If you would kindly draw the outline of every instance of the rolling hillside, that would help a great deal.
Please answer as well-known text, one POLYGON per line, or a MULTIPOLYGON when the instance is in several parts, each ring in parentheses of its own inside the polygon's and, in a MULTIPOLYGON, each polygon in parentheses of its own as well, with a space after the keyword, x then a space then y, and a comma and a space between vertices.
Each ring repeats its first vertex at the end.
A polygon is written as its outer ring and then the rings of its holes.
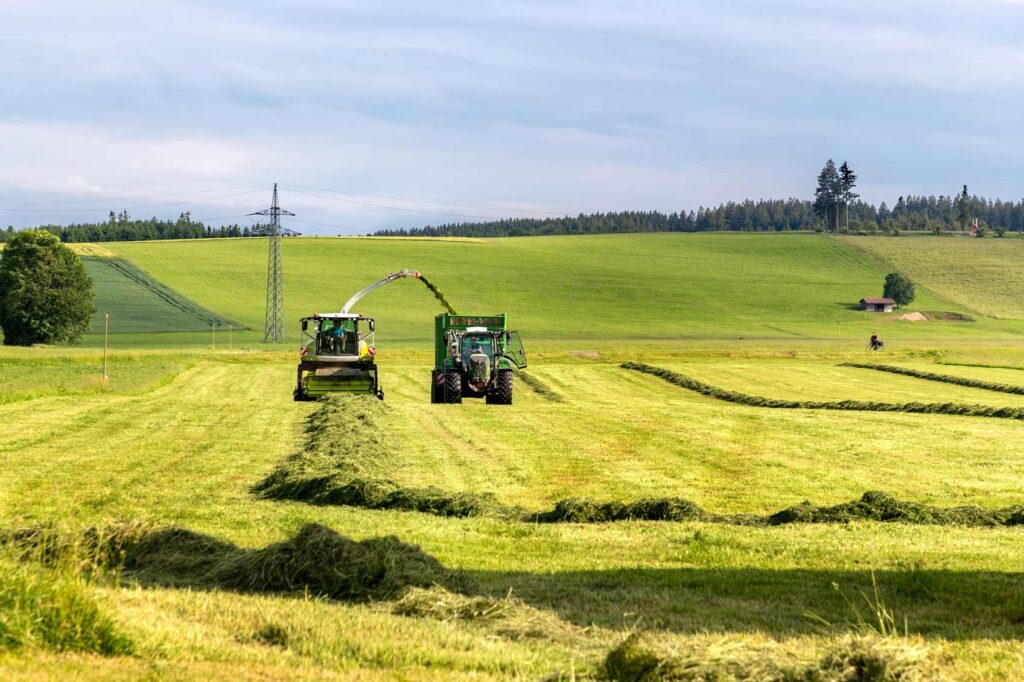
POLYGON ((1024 269, 1020 268, 1024 260, 1024 241, 1013 239, 918 238, 897 239, 887 238, 842 237, 839 242, 859 249, 890 264, 894 268, 904 272, 921 285, 942 293, 945 298, 980 314, 1005 319, 1024 319, 1024 269))
POLYGON ((198 331, 209 329, 212 322, 221 327, 233 324, 239 325, 196 304, 156 280, 136 266, 120 258, 82 256, 82 261, 92 281, 96 295, 96 310, 89 332, 98 333, 103 331, 105 310, 111 312, 111 333, 131 333, 198 331))
MULTIPOLYGON (((701 339, 814 338, 835 340, 838 332, 850 339, 863 337, 882 324, 885 337, 922 339, 984 334, 1002 336, 1024 333, 1024 323, 986 320, 964 304, 958 289, 937 278, 933 287, 921 286, 911 310, 970 312, 978 322, 905 322, 856 310, 862 296, 878 295, 890 264, 846 241, 813 235, 705 234, 638 234, 481 240, 431 240, 304 238, 284 241, 286 319, 294 322, 300 315, 338 309, 351 293, 392 271, 411 266, 426 273, 461 311, 509 313, 514 325, 534 339, 701 339)), ((223 316, 260 329, 264 306, 266 240, 122 243, 107 245, 117 255, 134 262, 169 286, 223 316)), ((440 310, 424 287, 406 280, 375 293, 361 303, 358 309, 381 320, 377 330, 384 339, 429 339, 432 315, 440 310)), ((919 248, 946 248, 942 240, 914 239, 919 248)), ((993 301, 1004 301, 1009 292, 994 288, 993 301)))

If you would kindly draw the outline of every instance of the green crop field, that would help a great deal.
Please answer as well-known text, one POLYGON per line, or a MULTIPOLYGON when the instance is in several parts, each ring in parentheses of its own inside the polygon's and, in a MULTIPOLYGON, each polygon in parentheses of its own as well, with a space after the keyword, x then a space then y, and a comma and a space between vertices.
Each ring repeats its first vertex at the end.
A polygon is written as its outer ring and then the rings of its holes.
POLYGON ((104 325, 104 312, 110 312, 113 323, 111 331, 117 333, 176 332, 206 330, 213 324, 224 327, 235 323, 205 309, 158 282, 136 266, 119 258, 83 256, 82 260, 93 283, 97 305, 90 331, 94 333, 102 333, 104 325))
MULTIPOLYGON (((264 239, 104 245, 180 300, 253 329, 236 333, 232 350, 179 322, 176 335, 140 325, 115 339, 105 385, 95 335, 78 348, 5 348, 0 355, 0 673, 5 677, 347 679, 1013 679, 1023 676, 1024 395, 992 387, 1024 387, 1024 315, 1013 314, 1012 287, 988 286, 986 306, 958 297, 955 289, 1000 257, 1009 270, 1015 250, 962 259, 960 273, 947 279, 926 274, 967 239, 876 240, 918 246, 914 261, 854 240, 808 235, 719 235, 707 234, 512 239, 487 241, 300 238, 285 241, 287 318, 339 308, 353 291, 403 266, 421 269, 459 309, 507 313, 523 333, 531 363, 511 406, 429 404, 430 330, 438 305, 421 283, 403 280, 371 295, 357 307, 378 319, 379 361, 387 397, 293 403, 294 346, 262 347, 264 239), (909 322, 850 309, 862 295, 877 295, 890 261, 920 280, 914 310, 965 313, 976 321, 909 322), (862 349, 872 328, 889 342, 881 354, 862 349), (632 361, 672 373, 658 376, 621 366, 632 361), (848 363, 880 363, 921 377, 848 363), (665 379, 684 376, 704 393, 665 379)), ((97 297, 128 320, 134 295, 124 282, 100 289, 97 297)))
MULTIPOLYGON (((817 235, 681 234, 644 234, 478 240, 411 240, 310 238, 284 240, 286 321, 313 313, 338 310, 353 292, 393 271, 411 267, 427 274, 462 312, 507 312, 524 335, 549 340, 649 339, 825 339, 859 347, 876 326, 889 337, 913 341, 983 335, 1019 339, 1024 327, 1019 321, 995 320, 971 311, 977 322, 934 321, 919 324, 866 313, 855 309, 862 296, 879 296, 889 265, 850 243, 817 235)), ((266 240, 255 239, 108 244, 113 252, 132 261, 167 285, 216 312, 255 329, 263 329, 266 240)), ((380 291, 360 304, 361 311, 380 317, 380 338, 426 340, 433 333, 429 313, 434 302, 425 287, 407 280, 380 291)), ((911 310, 968 312, 956 287, 921 285, 911 310)), ((1020 297, 1008 290, 994 290, 990 295, 1010 306, 1020 297)), ((943 240, 907 239, 928 249, 940 249, 943 240)), ((1014 252, 1007 252, 1005 267, 1012 267, 1014 252)))

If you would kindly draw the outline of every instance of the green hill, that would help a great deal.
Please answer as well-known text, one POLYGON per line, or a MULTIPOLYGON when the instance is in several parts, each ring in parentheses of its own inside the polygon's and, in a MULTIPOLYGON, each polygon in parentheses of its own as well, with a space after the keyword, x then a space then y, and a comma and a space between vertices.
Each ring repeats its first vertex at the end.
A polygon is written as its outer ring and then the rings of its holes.
POLYGON ((841 237, 841 244, 855 247, 892 265, 893 269, 901 270, 921 285, 942 293, 944 297, 980 314, 1005 319, 1024 319, 1024 270, 1020 265, 1024 260, 1024 241, 1016 239, 922 238, 887 238, 841 237))
POLYGON ((93 282, 96 299, 96 310, 90 328, 91 332, 102 333, 104 325, 103 313, 107 311, 111 312, 111 333, 203 331, 209 328, 212 321, 219 326, 239 325, 198 305, 156 280, 138 267, 120 258, 83 256, 81 260, 93 282))
MULTIPOLYGON (((999 322, 981 317, 977 322, 908 322, 856 310, 860 297, 881 295, 882 280, 892 266, 850 242, 819 235, 701 234, 634 234, 480 240, 336 238, 299 238, 284 241, 286 319, 292 322, 314 311, 337 310, 352 293, 390 272, 407 267, 421 270, 444 291, 458 309, 475 312, 508 312, 514 325, 530 337, 548 339, 817 338, 858 337, 883 324, 885 336, 901 338, 940 338, 977 334, 1003 335, 1024 333, 1024 324, 999 322)), ((169 286, 223 316, 257 329, 262 327, 265 295, 266 239, 110 244, 109 249, 137 264, 169 286)), ((379 318, 382 339, 429 339, 432 317, 439 309, 426 288, 408 280, 373 293, 358 306, 361 311, 379 318)), ((918 287, 918 298, 910 309, 978 314, 963 304, 958 289, 929 281, 918 287)), ((912 241, 922 249, 943 250, 949 240, 919 238, 912 241)), ((1009 294, 994 289, 992 296, 1001 301, 1009 294)))

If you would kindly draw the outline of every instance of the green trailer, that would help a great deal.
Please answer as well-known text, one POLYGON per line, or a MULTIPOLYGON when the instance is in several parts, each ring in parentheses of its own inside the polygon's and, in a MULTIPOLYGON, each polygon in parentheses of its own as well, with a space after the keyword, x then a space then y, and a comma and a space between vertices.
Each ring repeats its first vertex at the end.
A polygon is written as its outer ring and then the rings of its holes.
POLYGON ((525 351, 518 333, 507 329, 506 314, 482 315, 470 315, 445 313, 435 316, 435 365, 432 373, 431 403, 461 403, 464 398, 484 398, 488 404, 512 404, 513 392, 513 370, 527 367, 525 351))

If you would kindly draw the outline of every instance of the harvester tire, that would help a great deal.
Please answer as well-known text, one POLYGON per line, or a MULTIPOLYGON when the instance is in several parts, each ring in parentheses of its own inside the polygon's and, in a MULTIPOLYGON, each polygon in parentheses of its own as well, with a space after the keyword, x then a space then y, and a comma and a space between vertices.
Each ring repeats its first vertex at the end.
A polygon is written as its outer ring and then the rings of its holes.
POLYGON ((447 372, 445 376, 444 395, 444 402, 460 404, 462 401, 462 381, 459 372, 447 372))
POLYGON ((513 371, 506 369, 498 371, 493 392, 488 393, 486 403, 493 404, 511 405, 513 397, 513 371))

